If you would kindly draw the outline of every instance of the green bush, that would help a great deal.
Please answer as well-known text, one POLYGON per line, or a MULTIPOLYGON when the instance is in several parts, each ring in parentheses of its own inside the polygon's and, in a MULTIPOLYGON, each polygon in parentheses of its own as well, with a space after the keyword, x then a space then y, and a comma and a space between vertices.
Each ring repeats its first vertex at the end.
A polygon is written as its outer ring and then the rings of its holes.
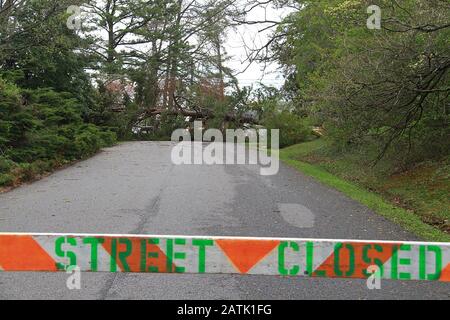
POLYGON ((43 173, 52 171, 52 170, 59 163, 55 160, 45 160, 47 161, 42 160, 38 160, 34 162, 33 162, 32 166, 34 167, 34 171, 38 174, 43 174, 43 173))
POLYGON ((117 136, 114 132, 110 131, 104 131, 100 132, 100 137, 102 141, 102 147, 107 147, 111 146, 115 144, 117 140, 117 136))
POLYGON ((265 117, 263 121, 263 124, 268 130, 273 129, 280 129, 280 148, 281 148, 303 142, 309 139, 311 135, 311 129, 306 119, 298 116, 287 111, 283 111, 278 113, 276 112, 270 114, 265 117))
POLYGON ((8 159, 4 157, 0 157, 0 174, 5 173, 6 173, 10 172, 13 167, 14 167, 15 163, 9 159, 8 159))
POLYGON ((12 175, 10 174, 1 174, 0 172, 0 187, 3 186, 9 186, 13 184, 14 179, 12 175))
POLYGON ((19 176, 22 182, 23 181, 30 181, 34 178, 37 173, 35 170, 35 167, 31 164, 27 163, 23 163, 19 165, 19 171, 20 175, 19 176))
POLYGON ((16 86, 0 78, 0 186, 9 185, 34 179, 37 175, 50 171, 60 163, 64 163, 89 156, 93 154, 103 147, 113 145, 116 141, 116 134, 108 129, 84 122, 80 104, 70 94, 62 92, 56 92, 51 89, 30 89, 22 90, 16 86))

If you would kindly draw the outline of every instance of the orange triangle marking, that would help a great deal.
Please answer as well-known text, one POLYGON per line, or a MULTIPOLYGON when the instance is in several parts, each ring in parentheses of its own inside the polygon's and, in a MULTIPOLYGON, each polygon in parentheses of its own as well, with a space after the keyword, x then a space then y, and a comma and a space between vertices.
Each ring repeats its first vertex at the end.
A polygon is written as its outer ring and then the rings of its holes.
POLYGON ((32 236, 22 235, 2 235, 0 238, 0 264, 4 271, 55 271, 57 270, 55 261, 35 240, 32 236))
POLYGON ((236 269, 242 274, 246 273, 265 257, 275 248, 279 245, 280 241, 276 240, 250 240, 228 239, 223 239, 215 241, 231 262, 236 269))
POLYGON ((439 280, 445 282, 450 282, 450 262, 442 271, 439 280))

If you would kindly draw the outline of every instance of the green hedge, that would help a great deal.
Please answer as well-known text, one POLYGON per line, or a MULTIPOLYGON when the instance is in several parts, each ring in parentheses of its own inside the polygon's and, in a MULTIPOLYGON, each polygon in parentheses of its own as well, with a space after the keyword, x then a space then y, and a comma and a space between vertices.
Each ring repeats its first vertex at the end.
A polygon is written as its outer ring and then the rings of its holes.
POLYGON ((286 111, 276 112, 268 114, 263 120, 263 125, 268 129, 280 129, 280 139, 279 143, 281 148, 296 144, 302 142, 307 141, 311 136, 311 128, 306 119, 300 117, 290 112, 286 111))
POLYGON ((113 145, 116 141, 116 134, 108 129, 84 122, 82 116, 80 103, 69 94, 56 92, 51 89, 45 89, 23 90, 12 84, 0 78, 0 186, 7 186, 34 179, 38 175, 50 171, 59 165, 87 157, 97 152, 100 148, 113 145))

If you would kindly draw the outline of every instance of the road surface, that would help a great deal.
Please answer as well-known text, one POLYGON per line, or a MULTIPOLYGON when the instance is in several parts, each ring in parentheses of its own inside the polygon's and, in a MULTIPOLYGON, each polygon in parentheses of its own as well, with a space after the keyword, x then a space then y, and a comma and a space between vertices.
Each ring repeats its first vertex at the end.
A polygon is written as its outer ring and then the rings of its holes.
MULTIPOLYGON (((115 233, 140 234, 295 237, 382 240, 418 240, 416 237, 340 193, 323 185, 285 165, 281 165, 279 173, 273 176, 261 176, 257 165, 173 165, 170 157, 172 144, 168 142, 130 142, 106 149, 93 158, 78 163, 41 180, 0 195, 0 231, 7 232, 115 233), (312 219, 306 219, 295 214, 299 209, 311 214, 312 219)), ((352 279, 287 278, 269 276, 90 273, 82 273, 82 289, 71 291, 66 288, 67 273, 10 273, 0 272, 0 299, 327 299, 405 299, 450 299, 450 284, 434 282, 398 281, 383 280, 381 290, 368 290, 364 280, 352 279)))

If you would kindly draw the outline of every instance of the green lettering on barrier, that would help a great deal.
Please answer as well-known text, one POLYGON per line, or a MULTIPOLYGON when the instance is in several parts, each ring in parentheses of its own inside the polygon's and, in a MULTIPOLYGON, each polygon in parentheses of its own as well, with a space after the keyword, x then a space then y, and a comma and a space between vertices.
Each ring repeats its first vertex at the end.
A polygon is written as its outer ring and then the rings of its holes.
POLYGON ((153 239, 145 239, 141 240, 141 253, 140 255, 141 259, 140 264, 140 268, 141 272, 147 272, 158 273, 160 269, 156 266, 151 265, 147 267, 147 259, 149 258, 154 259, 158 259, 159 257, 159 253, 157 252, 151 251, 147 252, 147 244, 152 245, 159 245, 159 239, 155 238, 151 238, 153 239))
MULTIPOLYGON (((342 277, 343 273, 340 268, 341 266, 340 255, 341 249, 343 249, 344 248, 343 243, 338 243, 335 245, 334 252, 334 273, 338 276, 342 277)), ((352 276, 355 270, 355 258, 354 249, 352 245, 350 244, 346 244, 345 247, 349 252, 349 269, 346 273, 345 271, 345 276, 348 277, 352 276)))
POLYGON ((122 271, 127 272, 131 271, 130 270, 129 266, 126 260, 126 259, 132 252, 132 243, 130 239, 124 238, 119 238, 121 239, 114 238, 111 242, 111 260, 110 271, 113 272, 117 272, 117 254, 122 265, 122 271), (118 252, 118 243, 121 244, 125 244, 126 246, 126 251, 122 252, 118 252))
POLYGON ((122 264, 123 270, 123 271, 128 272, 130 271, 130 268, 127 262, 126 258, 131 255, 132 251, 132 242, 130 239, 126 238, 122 238, 118 240, 120 244, 125 244, 126 246, 126 251, 124 252, 119 252, 119 258, 122 264))
POLYGON ((391 279, 394 280, 398 279, 398 248, 395 246, 394 245, 392 249, 391 264, 391 279))
POLYGON ((95 271, 94 272, 98 270, 98 245, 104 243, 104 238, 88 237, 83 239, 83 244, 86 244, 91 246, 91 256, 90 261, 91 271, 95 271))
POLYGON ((278 249, 278 270, 281 275, 296 275, 299 273, 300 269, 299 265, 294 265, 288 270, 285 265, 285 250, 289 247, 295 252, 299 252, 299 245, 295 242, 290 241, 290 242, 286 241, 284 241, 279 244, 278 249))
MULTIPOLYGON (((402 280, 407 280, 411 279, 411 274, 406 272, 400 272, 399 274, 399 278, 402 280)), ((399 260, 399 264, 402 265, 410 265, 411 263, 411 259, 409 258, 400 258, 399 260)), ((411 245, 408 245, 404 244, 400 246, 400 250, 406 251, 410 251, 411 249, 411 245)))
POLYGON ((112 239, 111 242, 111 252, 110 259, 111 257, 110 266, 110 272, 117 272, 117 265, 116 261, 117 255, 117 241, 116 239, 112 239))
POLYGON ((410 273, 402 272, 398 273, 398 266, 401 265, 410 265, 411 261, 411 259, 407 258, 403 258, 399 259, 398 255, 398 251, 401 250, 406 251, 410 251, 411 249, 411 245, 407 244, 403 244, 398 247, 400 248, 394 247, 393 248, 393 252, 391 260, 391 279, 396 280, 398 279, 405 280, 411 279, 411 275, 410 273))
POLYGON ((167 239, 166 244, 167 268, 167 272, 184 273, 185 271, 185 267, 177 266, 176 266, 174 271, 173 269, 173 260, 176 259, 182 259, 182 260, 186 259, 186 254, 183 252, 174 252, 174 244, 177 245, 185 245, 187 240, 178 238, 176 239, 167 239))
POLYGON ((67 251, 67 252, 62 249, 62 246, 67 243, 68 244, 72 246, 76 246, 77 244, 76 239, 72 237, 60 237, 55 240, 55 253, 58 257, 65 258, 69 258, 69 265, 67 265, 60 263, 56 263, 56 265, 57 269, 62 270, 66 270, 66 268, 72 266, 76 266, 77 264, 77 258, 75 253, 71 251, 67 251))
POLYGON ((440 246, 431 245, 427 246, 421 245, 419 249, 419 276, 420 280, 439 280, 442 269, 442 252, 440 246), (427 263, 426 258, 426 251, 435 252, 435 274, 426 274, 426 267, 427 263))
POLYGON ((314 243, 312 242, 307 242, 306 245, 306 270, 308 274, 308 275, 312 276, 313 275, 314 263, 313 259, 314 255, 314 243))
MULTIPOLYGON (((383 261, 379 259, 375 258, 372 260, 369 256, 369 250, 373 248, 375 250, 378 252, 382 253, 384 248, 380 245, 376 244, 374 245, 368 244, 363 247, 363 256, 362 258, 365 263, 371 265, 375 264, 378 268, 380 277, 382 277, 384 272, 383 267, 383 261)), ((363 274, 367 277, 371 276, 372 274, 373 273, 367 272, 367 269, 363 269, 363 274)))
POLYGON ((426 246, 422 245, 421 245, 419 249, 419 276, 420 280, 425 280, 426 278, 426 246))
POLYGON ((342 243, 337 243, 334 248, 334 273, 339 276, 342 276, 342 273, 340 269, 339 260, 339 252, 343 245, 342 243))
MULTIPOLYGON (((159 258, 159 254, 160 253, 151 251, 151 252, 148 253, 148 257, 153 259, 157 259, 159 258)), ((159 245, 160 243, 160 239, 156 238, 151 238, 153 239, 149 239, 149 244, 154 245, 159 245)), ((159 271, 158 267, 156 266, 150 266, 149 269, 150 272, 154 273, 158 273, 159 271)))
POLYGON ((143 238, 140 242, 140 271, 143 272, 147 272, 147 244, 148 240, 144 239, 143 238))
POLYGON ((206 269, 206 246, 212 246, 214 245, 214 241, 209 239, 193 239, 192 241, 192 245, 197 246, 199 247, 199 251, 198 256, 199 254, 198 266, 199 264, 198 272, 201 273, 205 273, 206 269))
POLYGON ((288 246, 288 242, 286 241, 284 241, 280 243, 278 247, 278 270, 281 276, 282 275, 288 275, 288 271, 285 267, 285 260, 284 251, 288 246))

